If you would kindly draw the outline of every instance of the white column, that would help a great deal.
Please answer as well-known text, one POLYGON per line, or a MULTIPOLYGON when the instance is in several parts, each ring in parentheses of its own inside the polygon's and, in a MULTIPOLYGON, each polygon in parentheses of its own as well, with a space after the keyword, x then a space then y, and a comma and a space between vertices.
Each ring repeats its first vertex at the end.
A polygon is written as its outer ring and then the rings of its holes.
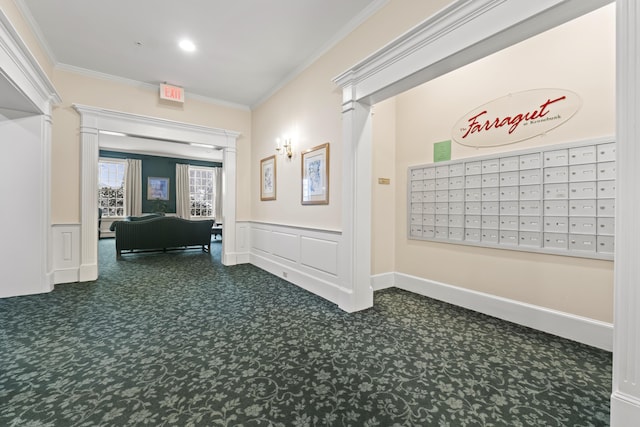
POLYGON ((341 275, 344 281, 341 285, 351 292, 348 300, 339 305, 341 309, 350 312, 366 309, 373 306, 373 290, 371 284, 371 246, 372 138, 370 106, 353 101, 353 86, 349 85, 343 88, 343 147, 342 154, 343 160, 342 233, 344 253, 341 275))
POLYGON ((82 171, 81 194, 82 199, 81 212, 81 261, 79 275, 80 282, 97 280, 98 276, 97 247, 98 190, 98 157, 99 153, 98 134, 95 117, 87 114, 81 114, 80 136, 81 140, 82 171))
POLYGON ((44 258, 42 262, 44 267, 44 275, 49 286, 49 290, 53 290, 54 283, 53 276, 53 244, 51 214, 51 179, 52 181, 51 167, 52 119, 50 113, 43 115, 42 128, 42 137, 43 145, 42 149, 43 157, 43 163, 42 167, 43 175, 43 214, 44 216, 42 225, 44 229, 45 242, 43 242, 44 250, 44 258))
POLYGON ((221 262, 225 265, 237 265, 236 234, 236 171, 237 167, 236 162, 236 148, 235 147, 225 147, 223 150, 223 169, 222 173, 223 189, 223 228, 222 251, 221 262))
POLYGON ((616 237, 615 258, 614 314, 613 381, 611 404, 611 426, 616 427, 637 427, 640 422, 640 265, 640 196, 640 128, 638 124, 640 117, 640 64, 638 51, 640 47, 640 6, 636 0, 617 0, 617 138, 618 142, 617 151, 616 237))

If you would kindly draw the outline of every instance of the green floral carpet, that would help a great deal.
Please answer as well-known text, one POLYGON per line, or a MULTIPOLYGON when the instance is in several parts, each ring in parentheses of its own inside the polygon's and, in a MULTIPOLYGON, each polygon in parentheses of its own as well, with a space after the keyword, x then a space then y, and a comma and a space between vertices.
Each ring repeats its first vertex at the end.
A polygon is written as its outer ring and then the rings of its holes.
POLYGON ((377 291, 374 308, 353 314, 344 313, 334 305, 253 266, 223 267, 219 262, 220 242, 212 243, 212 256, 198 251, 129 255, 116 262, 113 240, 100 240, 100 279, 93 283, 58 285, 53 293, 0 300, 0 426, 477 426, 608 426, 611 379, 611 354, 400 290, 377 291))

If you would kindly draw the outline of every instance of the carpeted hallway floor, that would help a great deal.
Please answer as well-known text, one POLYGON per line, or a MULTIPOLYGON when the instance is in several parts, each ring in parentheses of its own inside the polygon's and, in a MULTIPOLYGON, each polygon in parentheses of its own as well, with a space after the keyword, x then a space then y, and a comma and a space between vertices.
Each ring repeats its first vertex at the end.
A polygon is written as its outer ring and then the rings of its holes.
POLYGON ((92 283, 58 285, 53 293, 0 300, 0 426, 394 426, 608 426, 611 379, 611 354, 399 290, 377 291, 374 308, 354 314, 344 313, 334 305, 250 265, 223 267, 219 262, 220 243, 212 243, 213 256, 197 251, 130 255, 116 262, 113 239, 99 241, 100 279, 92 283))

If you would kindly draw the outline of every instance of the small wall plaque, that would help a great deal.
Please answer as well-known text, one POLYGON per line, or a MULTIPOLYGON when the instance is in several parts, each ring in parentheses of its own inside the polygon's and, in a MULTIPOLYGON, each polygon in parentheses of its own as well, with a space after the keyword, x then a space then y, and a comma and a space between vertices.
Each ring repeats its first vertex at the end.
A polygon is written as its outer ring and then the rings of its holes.
POLYGON ((434 162, 448 161, 451 160, 451 140, 439 142, 433 144, 434 154, 434 162))

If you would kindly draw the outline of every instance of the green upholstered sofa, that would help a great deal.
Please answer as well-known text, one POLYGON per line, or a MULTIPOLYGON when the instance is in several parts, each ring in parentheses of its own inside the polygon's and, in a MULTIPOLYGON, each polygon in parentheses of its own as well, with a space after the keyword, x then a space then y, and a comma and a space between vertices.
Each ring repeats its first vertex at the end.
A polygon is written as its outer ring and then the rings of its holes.
POLYGON ((127 216, 125 217, 121 220, 114 221, 110 226, 110 231, 115 231, 116 223, 123 221, 138 221, 145 220, 153 218, 162 217, 165 215, 161 213, 152 213, 150 214, 146 214, 139 216, 127 216))
POLYGON ((116 249, 117 259, 121 258, 122 251, 143 251, 160 250, 164 251, 168 249, 183 248, 191 246, 201 246, 203 251, 210 252, 211 232, 214 220, 201 220, 197 221, 187 220, 175 217, 159 216, 153 217, 149 216, 127 221, 117 221, 112 224, 113 231, 115 231, 116 249))

